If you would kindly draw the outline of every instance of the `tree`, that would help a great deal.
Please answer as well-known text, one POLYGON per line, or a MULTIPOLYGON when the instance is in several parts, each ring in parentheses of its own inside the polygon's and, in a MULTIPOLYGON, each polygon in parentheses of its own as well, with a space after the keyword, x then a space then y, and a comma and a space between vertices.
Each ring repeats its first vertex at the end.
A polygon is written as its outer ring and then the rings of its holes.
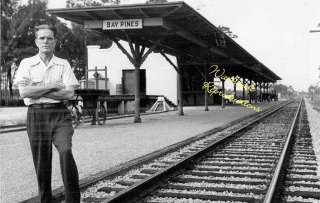
POLYGON ((274 87, 274 89, 276 92, 282 94, 280 95, 285 97, 287 95, 288 87, 286 85, 280 84, 276 84, 272 87, 274 87))
POLYGON ((7 61, 10 61, 14 56, 17 50, 18 51, 22 52, 21 48, 26 48, 25 44, 30 44, 29 37, 32 33, 31 32, 30 26, 34 20, 39 16, 39 12, 41 12, 41 8, 46 6, 40 3, 35 5, 21 6, 15 9, 15 4, 13 3, 7 5, 12 7, 11 9, 7 8, 10 12, 11 15, 1 19, 4 20, 1 38, 1 42, 2 46, 1 45, 2 56, 1 65, 6 65, 7 61))
POLYGON ((17 7, 17 1, 13 0, 8 0, 10 1, 5 1, 1 8, 1 23, 2 27, 1 32, 1 74, 6 73, 9 83, 9 89, 12 96, 12 86, 11 65, 16 55, 21 56, 23 55, 23 49, 26 48, 30 51, 26 46, 20 46, 20 42, 27 43, 29 41, 21 38, 29 34, 25 31, 28 29, 29 22, 35 17, 37 7, 32 7, 32 9, 27 10, 26 7, 17 7))
POLYGON ((72 24, 71 32, 66 33, 67 36, 63 37, 63 38, 57 46, 56 51, 63 57, 68 58, 70 63, 74 70, 75 76, 76 74, 77 79, 82 79, 85 74, 87 60, 86 62, 86 45, 94 45, 99 44, 103 48, 107 48, 112 45, 112 41, 107 38, 101 34, 93 31, 84 29, 82 25, 72 24))
POLYGON ((79 79, 84 73, 85 64, 83 59, 85 54, 83 31, 82 33, 77 30, 72 30, 69 28, 55 17, 46 14, 46 3, 39 0, 34 0, 32 4, 30 3, 26 5, 18 6, 12 1, 10 1, 10 5, 7 1, 6 7, 2 7, 2 18, 1 41, 1 51, 2 55, 1 60, 1 72, 6 73, 9 83, 9 89, 12 96, 12 83, 11 66, 15 60, 19 64, 22 59, 33 55, 37 53, 37 49, 34 42, 34 26, 45 23, 54 24, 58 29, 57 37, 58 41, 55 52, 55 55, 68 59, 73 67, 78 71, 76 74, 79 79))
POLYGON ((12 96, 12 83, 11 66, 14 61, 20 62, 22 58, 28 57, 33 55, 37 53, 37 49, 34 43, 34 26, 44 23, 48 23, 53 24, 64 30, 58 34, 58 38, 63 38, 64 33, 69 29, 64 25, 53 16, 48 16, 45 11, 46 9, 46 3, 38 0, 28 4, 16 7, 14 3, 7 5, 12 7, 11 9, 7 8, 8 11, 10 11, 11 16, 7 16, 4 20, 1 38, 1 50, 2 54, 1 61, 1 65, 3 68, 2 72, 6 72, 9 83, 9 89, 12 96))
POLYGON ((0 61, 0 105, 1 107, 3 100, 3 96, 2 98, 4 92, 2 90, 4 85, 6 89, 6 85, 7 87, 6 79, 2 77, 8 72, 6 72, 6 68, 3 65, 4 62, 3 57, 3 49, 6 42, 8 38, 8 36, 5 31, 7 30, 5 28, 9 26, 10 25, 10 21, 14 12, 18 9, 16 9, 17 5, 17 0, 9 0, 7 1, 1 1, 0 8, 1 6, 0 25, 0 34, 1 42, 0 61), (5 79, 4 80, 4 81, 1 80, 5 79))
POLYGON ((311 100, 312 101, 313 101, 318 88, 315 86, 311 85, 310 87, 309 85, 308 92, 309 96, 311 100))
MULTIPOLYGON (((57 37, 58 41, 55 51, 55 55, 68 59, 75 72, 76 77, 80 79, 84 74, 86 64, 85 49, 86 43, 91 44, 99 44, 103 47, 109 47, 113 43, 100 34, 95 32, 85 30, 82 25, 73 24, 71 29, 69 28, 63 23, 53 16, 47 15, 46 10, 46 1, 40 0, 34 0, 26 5, 18 5, 18 0, 6 0, 1 6, 1 64, 0 75, 5 74, 8 79, 8 84, 11 96, 12 94, 12 83, 11 66, 15 61, 18 65, 22 59, 33 55, 37 53, 37 49, 34 43, 34 26, 45 23, 54 24, 58 29, 57 37)), ((95 5, 99 5, 112 2, 111 3, 116 4, 120 3, 120 0, 87 0, 86 4, 95 5)), ((82 0, 69 0, 68 2, 69 8, 72 2, 78 3, 82 0)))
MULTIPOLYGON (((66 42, 61 46, 66 45, 61 49, 66 51, 71 48, 73 49, 68 52, 74 54, 74 56, 71 56, 72 60, 71 62, 74 68, 74 71, 78 79, 82 78, 85 74, 86 60, 86 55, 85 53, 86 49, 86 45, 99 45, 103 48, 107 48, 112 45, 112 41, 105 36, 101 33, 94 31, 90 30, 86 30, 83 26, 78 24, 72 23, 72 27, 73 39, 70 41, 66 42)), ((101 6, 109 4, 120 4, 120 0, 67 0, 67 8, 81 7, 90 6, 101 6)))

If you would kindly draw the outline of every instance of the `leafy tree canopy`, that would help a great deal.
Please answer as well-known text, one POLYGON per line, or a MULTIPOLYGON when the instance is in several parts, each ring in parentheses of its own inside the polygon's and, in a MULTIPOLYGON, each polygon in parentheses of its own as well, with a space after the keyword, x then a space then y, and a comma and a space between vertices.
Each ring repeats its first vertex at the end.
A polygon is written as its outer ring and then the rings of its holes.
MULTIPOLYGON (((111 46, 112 42, 104 36, 102 34, 84 29, 82 25, 72 24, 71 29, 69 28, 55 17, 46 13, 46 3, 40 0, 33 0, 25 5, 18 5, 19 0, 5 0, 1 7, 1 27, 2 25, 1 34, 1 72, 7 72, 9 78, 11 77, 10 72, 10 67, 14 60, 18 65, 22 59, 37 54, 37 49, 34 42, 34 26, 45 23, 54 24, 58 30, 57 37, 58 41, 55 52, 57 56, 68 59, 75 71, 77 78, 80 79, 84 74, 86 62, 86 57, 85 53, 86 49, 86 45, 101 45, 102 48, 106 48, 111 46)), ((97 6, 111 4, 120 4, 120 0, 67 0, 67 7, 97 6)))
MULTIPOLYGON (((23 5, 15 7, 7 8, 7 13, 11 14, 5 16, 7 17, 2 18, 1 49, 2 52, 1 65, 5 67, 11 64, 13 59, 18 59, 19 62, 23 58, 34 55, 38 51, 34 43, 34 27, 39 24, 48 23, 57 26, 59 31, 57 36, 59 41, 60 40, 64 41, 65 39, 71 32, 66 26, 54 17, 46 14, 46 4, 40 1, 36 1, 33 4, 23 5)), ((61 43, 57 48, 57 52, 59 53, 61 47, 61 43)), ((14 3, 9 5, 14 6, 14 3)))

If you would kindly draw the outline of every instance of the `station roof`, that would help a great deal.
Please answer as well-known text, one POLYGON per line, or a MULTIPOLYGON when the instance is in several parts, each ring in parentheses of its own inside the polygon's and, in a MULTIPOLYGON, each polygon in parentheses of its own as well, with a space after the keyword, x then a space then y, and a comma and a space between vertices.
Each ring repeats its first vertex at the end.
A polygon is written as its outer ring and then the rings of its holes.
POLYGON ((139 4, 117 5, 97 7, 52 9, 47 12, 63 18, 84 25, 85 28, 92 29, 99 31, 110 37, 132 42, 149 48, 157 44, 156 50, 177 56, 182 55, 187 56, 191 62, 206 64, 220 64, 226 69, 226 73, 231 76, 236 75, 258 82, 274 82, 282 79, 274 73, 244 49, 232 39, 220 30, 195 10, 184 2, 180 1, 178 2, 173 2, 154 4, 139 4), (142 19, 142 29, 105 29, 105 20, 127 20, 129 19, 142 19))

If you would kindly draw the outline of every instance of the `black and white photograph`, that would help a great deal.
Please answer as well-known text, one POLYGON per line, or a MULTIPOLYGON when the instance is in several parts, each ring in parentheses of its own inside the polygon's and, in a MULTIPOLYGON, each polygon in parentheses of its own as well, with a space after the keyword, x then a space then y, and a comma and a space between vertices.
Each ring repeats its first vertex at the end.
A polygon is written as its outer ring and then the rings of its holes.
POLYGON ((0 103, 0 203, 320 203, 320 0, 96 0, 1 0, 0 103))

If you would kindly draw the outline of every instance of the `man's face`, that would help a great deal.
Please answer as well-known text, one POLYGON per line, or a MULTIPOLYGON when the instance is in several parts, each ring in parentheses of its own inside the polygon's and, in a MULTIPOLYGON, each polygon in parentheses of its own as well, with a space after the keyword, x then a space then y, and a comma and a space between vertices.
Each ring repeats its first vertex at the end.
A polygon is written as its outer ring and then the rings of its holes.
POLYGON ((52 30, 48 29, 41 29, 37 31, 37 35, 35 42, 37 46, 39 49, 39 53, 48 54, 52 54, 54 50, 56 43, 56 39, 54 38, 54 34, 52 30))

